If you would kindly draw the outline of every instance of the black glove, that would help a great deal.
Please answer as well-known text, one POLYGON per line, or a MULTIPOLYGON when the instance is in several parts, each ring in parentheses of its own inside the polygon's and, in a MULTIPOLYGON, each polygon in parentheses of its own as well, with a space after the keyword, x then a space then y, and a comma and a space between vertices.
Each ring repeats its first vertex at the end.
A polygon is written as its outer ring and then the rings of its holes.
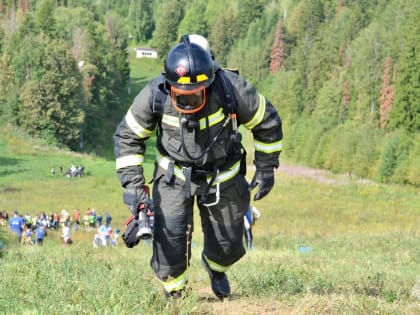
POLYGON ((126 229, 122 235, 122 238, 125 244, 128 248, 132 248, 137 245, 140 241, 140 238, 136 236, 139 230, 139 222, 137 218, 133 216, 132 216, 125 222, 126 228, 126 229))
POLYGON ((138 212, 146 207, 146 209, 151 209, 153 212, 153 203, 148 194, 143 188, 137 187, 127 187, 124 192, 123 195, 123 200, 126 205, 127 205, 131 212, 135 217, 138 217, 138 212))
POLYGON ((257 192, 254 196, 254 201, 260 200, 268 194, 272 188, 274 184, 274 169, 272 168, 270 169, 259 170, 257 169, 253 178, 250 184, 249 191, 253 189, 258 185, 259 187, 257 192))

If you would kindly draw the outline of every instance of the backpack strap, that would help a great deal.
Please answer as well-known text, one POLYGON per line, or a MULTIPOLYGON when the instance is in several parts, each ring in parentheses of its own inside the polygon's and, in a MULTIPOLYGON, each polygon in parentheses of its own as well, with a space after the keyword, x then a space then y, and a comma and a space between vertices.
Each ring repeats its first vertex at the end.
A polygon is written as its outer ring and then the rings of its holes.
MULTIPOLYGON (((219 80, 220 84, 217 84, 218 93, 224 98, 224 110, 227 115, 230 115, 232 122, 232 127, 234 134, 238 134, 237 111, 237 102, 233 90, 232 84, 229 79, 226 78, 225 71, 232 71, 232 70, 226 70, 221 68, 217 64, 216 69, 216 75, 219 80)), ((233 70, 234 72, 238 73, 238 72, 233 70)))
POLYGON ((232 131, 231 138, 234 144, 232 149, 237 152, 241 152, 240 174, 246 175, 246 157, 247 153, 242 143, 242 135, 238 132, 237 111, 237 102, 236 98, 234 94, 233 86, 230 80, 225 76, 225 71, 231 71, 240 74, 237 70, 226 69, 222 69, 219 65, 215 64, 216 66, 216 75, 218 79, 219 84, 215 84, 218 90, 219 95, 221 95, 224 100, 224 110, 225 114, 230 115, 232 123, 232 131))
POLYGON ((162 116, 164 111, 164 106, 166 99, 168 95, 167 91, 165 89, 163 76, 162 75, 158 83, 154 88, 153 92, 152 105, 152 110, 154 114, 158 116, 162 116))

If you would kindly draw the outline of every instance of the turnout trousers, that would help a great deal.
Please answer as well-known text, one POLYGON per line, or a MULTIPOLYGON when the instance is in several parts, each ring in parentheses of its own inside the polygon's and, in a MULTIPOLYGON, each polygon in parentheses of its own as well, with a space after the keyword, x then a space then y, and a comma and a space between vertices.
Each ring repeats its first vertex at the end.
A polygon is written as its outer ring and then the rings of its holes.
POLYGON ((206 202, 207 206, 197 202, 208 184, 206 178, 191 178, 190 191, 186 191, 185 182, 174 176, 173 180, 169 183, 164 181, 165 171, 156 164, 153 189, 153 200, 155 207, 154 237, 153 244, 153 254, 151 260, 151 266, 167 292, 182 290, 188 281, 188 268, 191 257, 191 242, 194 229, 193 212, 195 201, 199 210, 204 241, 203 248, 203 256, 212 270, 224 272, 245 254, 243 243, 243 219, 250 202, 249 184, 240 172, 228 180, 220 183, 219 190, 219 198, 217 198, 215 185, 211 188, 206 202))

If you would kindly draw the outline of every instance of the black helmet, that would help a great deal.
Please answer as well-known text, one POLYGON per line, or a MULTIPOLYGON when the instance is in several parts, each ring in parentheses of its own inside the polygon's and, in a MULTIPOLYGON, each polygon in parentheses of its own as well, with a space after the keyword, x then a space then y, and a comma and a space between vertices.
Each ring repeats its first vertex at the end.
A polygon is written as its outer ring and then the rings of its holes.
POLYGON ((171 89, 171 94, 174 106, 178 110, 183 113, 189 114, 194 113, 202 109, 205 104, 205 89, 212 84, 215 77, 214 64, 211 55, 199 45, 190 42, 188 36, 184 36, 184 42, 178 44, 170 50, 164 66, 164 76, 171 89))

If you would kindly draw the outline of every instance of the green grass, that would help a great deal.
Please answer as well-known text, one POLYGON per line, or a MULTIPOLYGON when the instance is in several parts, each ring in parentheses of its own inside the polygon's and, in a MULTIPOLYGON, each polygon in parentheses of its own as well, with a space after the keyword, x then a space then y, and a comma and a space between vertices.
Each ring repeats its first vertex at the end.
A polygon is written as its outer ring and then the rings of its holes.
MULTIPOLYGON (((133 249, 125 248, 121 241, 117 248, 92 249, 91 242, 95 231, 73 231, 74 244, 67 247, 60 245, 59 232, 50 232, 42 246, 20 246, 9 234, 6 228, 0 228, 0 237, 6 244, 7 250, 0 250, 0 314, 285 314, 418 314, 420 301, 411 296, 413 287, 420 274, 419 209, 419 192, 412 187, 392 186, 359 181, 325 173, 321 177, 303 176, 280 171, 276 175, 276 184, 269 196, 255 203, 262 213, 262 217, 254 227, 255 247, 228 272, 234 297, 224 303, 217 302, 209 288, 209 280, 200 263, 202 236, 198 227, 193 236, 193 253, 190 277, 191 294, 184 300, 169 304, 162 296, 160 286, 149 266, 151 247, 143 243, 133 249), (307 247, 310 251, 300 252, 299 247, 307 247)), ((43 211, 55 211, 79 209, 84 212, 87 207, 94 207, 100 212, 109 212, 113 217, 113 226, 122 228, 122 222, 129 214, 121 199, 122 192, 115 174, 114 162, 94 156, 75 154, 51 148, 36 139, 29 140, 8 133, 7 141, 0 139, 0 208, 9 211, 15 209, 33 214, 43 211), (50 174, 51 167, 62 165, 66 168, 72 164, 84 164, 88 175, 78 180, 50 174)), ((152 177, 152 152, 145 167, 147 180, 152 177)), ((199 216, 195 213, 196 226, 199 227, 199 216)), ((249 179, 254 174, 250 166, 249 179)))

